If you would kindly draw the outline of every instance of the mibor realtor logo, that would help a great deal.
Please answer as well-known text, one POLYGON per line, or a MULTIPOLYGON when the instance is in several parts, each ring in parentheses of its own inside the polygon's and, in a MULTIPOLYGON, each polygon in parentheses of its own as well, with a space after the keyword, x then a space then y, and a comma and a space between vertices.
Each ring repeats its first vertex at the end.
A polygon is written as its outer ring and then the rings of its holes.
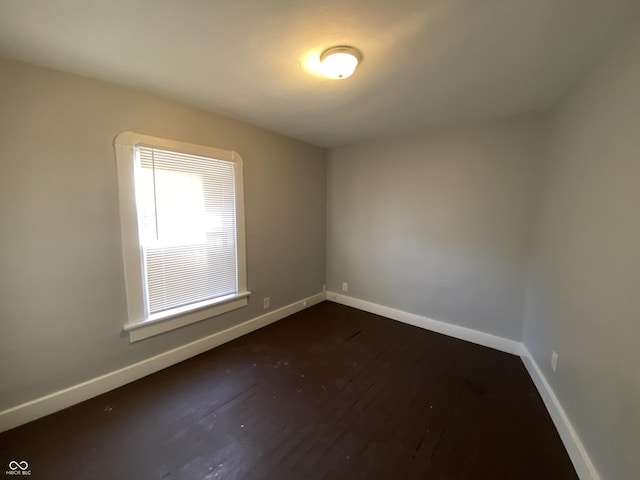
POLYGON ((5 471, 6 475, 15 476, 19 475, 30 476, 32 471, 29 468, 29 463, 25 460, 17 461, 12 459, 8 464, 8 470, 5 471))

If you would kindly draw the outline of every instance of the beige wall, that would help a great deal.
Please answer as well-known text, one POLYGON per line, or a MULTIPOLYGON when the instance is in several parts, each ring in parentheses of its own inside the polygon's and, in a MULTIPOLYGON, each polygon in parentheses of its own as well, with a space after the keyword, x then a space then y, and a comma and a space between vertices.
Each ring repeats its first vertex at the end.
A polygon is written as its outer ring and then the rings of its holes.
POLYGON ((262 298, 270 295, 272 310, 321 291, 325 276, 326 161, 325 151, 288 138, 134 90, 16 62, 0 59, 0 370, 0 410, 114 370, 262 314, 262 298), (134 344, 122 332, 126 312, 113 140, 117 134, 127 130, 240 152, 244 162, 248 274, 248 287, 253 293, 248 307, 134 344))
POLYGON ((543 117, 530 116, 464 127, 450 128, 330 150, 328 182, 328 289, 341 294, 342 282, 349 282, 349 296, 516 340, 521 338, 526 258, 542 146, 544 138, 543 117))
POLYGON ((608 58, 585 79, 558 107, 552 120, 549 163, 537 221, 525 316, 524 342, 544 372, 591 456, 603 479, 637 479, 640 471, 640 50, 640 22, 635 26, 608 58), (559 355, 557 373, 550 369, 550 355, 555 350, 559 355))

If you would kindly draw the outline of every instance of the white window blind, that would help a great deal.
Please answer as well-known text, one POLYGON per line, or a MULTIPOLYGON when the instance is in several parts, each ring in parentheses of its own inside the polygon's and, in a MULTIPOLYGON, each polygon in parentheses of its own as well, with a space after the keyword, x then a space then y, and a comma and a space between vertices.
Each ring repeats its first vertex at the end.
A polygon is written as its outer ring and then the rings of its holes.
POLYGON ((139 237, 141 245, 146 317, 180 307, 238 293, 235 182, 235 171, 233 162, 138 145, 136 149, 135 176, 136 201, 138 208, 139 237))

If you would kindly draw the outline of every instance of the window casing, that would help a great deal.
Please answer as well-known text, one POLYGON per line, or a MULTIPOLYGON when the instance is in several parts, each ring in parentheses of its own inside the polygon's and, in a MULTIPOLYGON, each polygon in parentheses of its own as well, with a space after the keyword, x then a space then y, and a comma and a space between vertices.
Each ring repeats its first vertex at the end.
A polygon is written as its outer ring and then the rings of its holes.
POLYGON ((122 132, 115 141, 124 265, 129 322, 123 327, 128 331, 132 342, 242 307, 247 305, 246 270, 242 168, 242 158, 234 152, 153 137, 132 132, 122 132))

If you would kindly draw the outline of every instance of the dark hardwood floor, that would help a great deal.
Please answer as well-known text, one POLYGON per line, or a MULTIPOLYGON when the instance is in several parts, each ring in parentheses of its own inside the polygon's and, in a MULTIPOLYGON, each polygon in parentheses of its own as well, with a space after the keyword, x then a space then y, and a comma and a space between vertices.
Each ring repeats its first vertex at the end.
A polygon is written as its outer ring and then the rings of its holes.
POLYGON ((527 479, 544 480, 577 478, 567 454, 535 388, 519 358, 329 302, 324 302, 251 334, 138 381, 0 435, 0 461, 28 460, 33 479, 341 479, 527 479))

